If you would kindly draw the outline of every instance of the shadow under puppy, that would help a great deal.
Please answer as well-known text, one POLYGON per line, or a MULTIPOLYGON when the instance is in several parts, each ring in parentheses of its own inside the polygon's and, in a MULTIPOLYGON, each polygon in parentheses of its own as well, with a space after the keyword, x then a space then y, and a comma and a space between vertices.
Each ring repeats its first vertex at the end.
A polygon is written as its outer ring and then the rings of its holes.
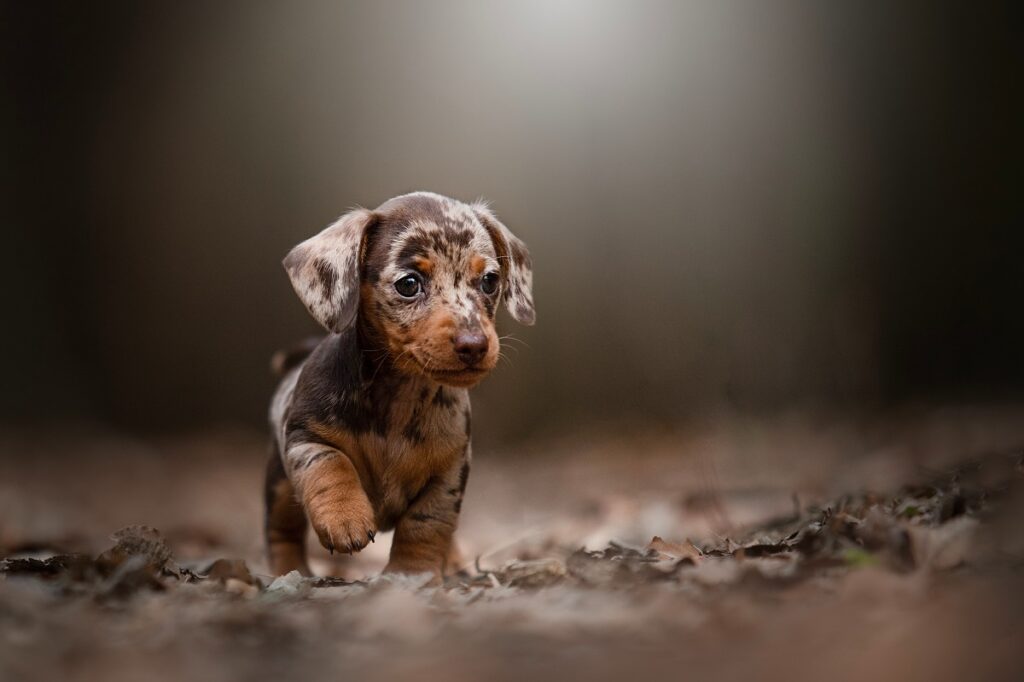
POLYGON ((374 210, 356 209, 291 251, 283 262, 293 286, 310 313, 331 333, 311 349, 280 357, 282 376, 269 412, 276 445, 267 470, 265 532, 270 569, 277 575, 296 570, 309 575, 304 542, 308 523, 328 551, 358 552, 380 531, 395 530, 387 572, 432 573, 435 581, 459 564, 453 540, 470 466, 470 407, 467 389, 481 380, 497 363, 499 346, 493 319, 500 300, 519 323, 534 323, 531 264, 526 247, 481 203, 467 204, 432 193, 419 192, 393 198, 374 210))

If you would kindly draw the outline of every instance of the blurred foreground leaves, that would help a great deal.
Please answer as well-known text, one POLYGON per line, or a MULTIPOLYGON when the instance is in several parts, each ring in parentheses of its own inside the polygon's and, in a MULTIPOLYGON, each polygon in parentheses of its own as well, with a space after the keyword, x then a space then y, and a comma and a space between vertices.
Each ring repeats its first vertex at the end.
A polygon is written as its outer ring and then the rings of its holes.
MULTIPOLYGON (((890 497, 868 492, 847 495, 824 507, 798 508, 791 517, 771 520, 736 537, 674 541, 655 536, 644 548, 613 542, 599 549, 557 547, 550 556, 514 559, 491 569, 479 564, 448 579, 443 590, 479 596, 480 591, 506 588, 537 589, 559 584, 614 588, 666 581, 704 585, 738 583, 753 575, 777 587, 815 578, 840 576, 847 571, 876 565, 900 573, 922 570, 949 570, 971 563, 974 538, 993 501, 1008 491, 1019 476, 1013 459, 993 458, 949 472, 926 485, 906 486, 890 497)), ((145 526, 130 526, 113 534, 114 545, 96 557, 63 553, 43 559, 11 557, 0 562, 0 575, 11 578, 40 580, 64 595, 86 594, 101 598, 129 597, 139 590, 161 591, 194 584, 252 597, 262 594, 309 597, 313 590, 345 586, 363 590, 382 580, 417 585, 417 578, 386 576, 365 581, 346 581, 335 578, 302 578, 296 574, 276 578, 255 575, 242 559, 223 558, 177 564, 159 531, 145 526)))
MULTIPOLYGON (((440 587, 428 587, 420 576, 379 576, 354 581, 331 577, 267 576, 238 558, 178 559, 158 530, 141 525, 115 532, 112 545, 100 554, 14 555, 0 561, 0 679, 282 679, 300 674, 315 679, 333 679, 355 670, 372 679, 399 679, 413 670, 427 679, 461 671, 464 679, 562 679, 554 667, 538 673, 531 660, 561 661, 594 679, 619 678, 638 667, 651 674, 669 674, 679 666, 718 678, 723 669, 770 680, 753 661, 817 656, 840 666, 852 649, 887 651, 862 663, 892 669, 921 662, 921 650, 938 657, 934 670, 956 673, 965 636, 974 648, 995 647, 977 659, 998 672, 1010 664, 999 644, 1023 632, 1015 607, 1021 594, 1004 586, 1019 583, 1022 562, 1019 528, 1021 474, 1017 458, 992 457, 883 494, 859 491, 817 506, 794 505, 793 512, 724 534, 698 538, 656 536, 640 547, 616 540, 597 548, 568 545, 563 532, 514 544, 514 558, 490 565, 485 555, 440 587), (761 645, 748 659, 730 657, 731 646, 755 632, 761 645)), ((783 666, 771 669, 790 680, 793 671, 783 666)))

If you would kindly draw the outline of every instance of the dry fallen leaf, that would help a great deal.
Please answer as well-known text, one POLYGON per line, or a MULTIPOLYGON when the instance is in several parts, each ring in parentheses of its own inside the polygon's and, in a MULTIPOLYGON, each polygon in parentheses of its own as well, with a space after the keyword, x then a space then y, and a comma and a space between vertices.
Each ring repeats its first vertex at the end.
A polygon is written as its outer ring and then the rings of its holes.
POLYGON ((682 559, 687 559, 691 560, 695 563, 701 559, 702 553, 689 539, 682 543, 678 543, 666 541, 659 536, 654 536, 646 548, 649 552, 652 551, 669 558, 682 559))
POLYGON ((104 572, 112 572, 131 557, 142 557, 145 565, 151 572, 157 572, 166 568, 172 571, 176 570, 171 561, 172 555, 163 538, 156 529, 146 526, 137 525, 123 528, 115 532, 112 537, 117 544, 101 554, 97 559, 97 563, 104 572))
POLYGON ((507 564, 499 571, 497 576, 501 583, 507 586, 536 588, 549 586, 558 582, 566 575, 566 569, 563 563, 556 559, 542 559, 526 561, 512 561, 507 564))
POLYGON ((245 561, 240 559, 216 559, 203 573, 204 578, 219 580, 226 583, 229 580, 236 580, 248 585, 258 585, 259 583, 250 571, 245 561))

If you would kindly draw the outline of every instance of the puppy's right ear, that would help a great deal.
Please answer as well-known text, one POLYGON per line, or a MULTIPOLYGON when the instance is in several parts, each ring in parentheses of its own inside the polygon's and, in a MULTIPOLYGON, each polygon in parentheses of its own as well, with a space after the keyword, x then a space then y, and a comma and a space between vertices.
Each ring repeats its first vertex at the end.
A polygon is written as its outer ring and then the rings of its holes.
POLYGON ((376 220, 374 212, 364 209, 356 209, 347 213, 317 235, 301 243, 292 249, 283 262, 295 291, 313 317, 329 331, 338 332, 352 324, 358 311, 360 294, 360 264, 365 235, 376 220))

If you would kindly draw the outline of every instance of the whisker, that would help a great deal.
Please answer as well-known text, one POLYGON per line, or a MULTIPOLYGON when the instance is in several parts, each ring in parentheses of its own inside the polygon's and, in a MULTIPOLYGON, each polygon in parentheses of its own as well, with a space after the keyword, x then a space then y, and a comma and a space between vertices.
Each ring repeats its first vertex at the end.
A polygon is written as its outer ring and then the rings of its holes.
POLYGON ((381 359, 376 368, 372 377, 371 378, 370 382, 372 384, 383 365, 387 359, 387 355, 384 355, 381 359))
MULTIPOLYGON (((377 375, 385 363, 389 358, 389 354, 383 348, 379 350, 384 353, 384 354, 377 366, 371 379, 371 383, 374 381, 377 375)), ((401 353, 392 360, 395 364, 400 359, 407 353, 410 352, 408 348, 401 353)))
POLYGON ((523 344, 525 347, 530 348, 529 344, 523 340, 516 337, 512 335, 499 336, 499 340, 507 340, 512 341, 523 344))
POLYGON ((520 350, 520 349, 515 346, 513 346, 509 345, 511 346, 506 346, 506 348, 514 351, 518 354, 520 350))

